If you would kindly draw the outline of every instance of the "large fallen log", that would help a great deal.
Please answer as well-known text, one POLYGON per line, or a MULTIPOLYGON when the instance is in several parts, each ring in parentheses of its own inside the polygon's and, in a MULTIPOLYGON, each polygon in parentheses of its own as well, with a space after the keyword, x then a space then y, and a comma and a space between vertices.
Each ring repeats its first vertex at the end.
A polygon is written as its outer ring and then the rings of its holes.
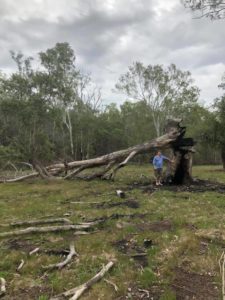
POLYGON ((127 165, 129 161, 139 154, 149 153, 157 150, 158 149, 163 149, 170 148, 173 150, 174 158, 174 165, 171 169, 172 176, 175 182, 180 183, 191 179, 192 156, 194 141, 190 138, 184 138, 186 128, 181 126, 180 127, 181 119, 169 120, 165 130, 165 134, 161 136, 142 144, 135 145, 126 149, 113 152, 99 157, 86 160, 68 162, 53 164, 47 167, 43 167, 35 161, 34 166, 37 172, 36 172, 27 176, 4 181, 1 182, 14 182, 37 176, 38 173, 41 178, 48 179, 56 178, 65 179, 70 179, 75 177, 87 179, 99 178, 106 179, 113 179, 119 169, 127 165), (103 167, 102 169, 92 174, 85 175, 81 177, 80 173, 87 169, 95 168, 98 167, 103 167), (65 174, 63 178, 62 174, 65 174))

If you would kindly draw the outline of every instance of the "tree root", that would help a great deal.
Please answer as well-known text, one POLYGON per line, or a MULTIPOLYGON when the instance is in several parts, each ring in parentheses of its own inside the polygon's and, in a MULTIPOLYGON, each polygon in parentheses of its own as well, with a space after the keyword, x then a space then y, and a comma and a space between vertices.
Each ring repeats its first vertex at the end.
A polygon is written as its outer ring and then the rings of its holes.
POLYGON ((85 283, 79 286, 67 291, 52 298, 49 300, 60 300, 66 298, 64 297, 68 297, 72 296, 72 297, 68 299, 72 300, 76 300, 80 298, 80 296, 94 284, 96 283, 103 278, 106 273, 113 267, 114 264, 111 260, 107 265, 103 266, 103 267, 99 273, 98 273, 88 281, 85 283))
POLYGON ((74 244, 71 243, 70 246, 70 251, 68 255, 65 260, 61 262, 56 264, 52 264, 47 266, 43 266, 43 269, 51 270, 56 269, 61 269, 67 265, 72 259, 75 256, 79 256, 77 252, 75 250, 74 244))

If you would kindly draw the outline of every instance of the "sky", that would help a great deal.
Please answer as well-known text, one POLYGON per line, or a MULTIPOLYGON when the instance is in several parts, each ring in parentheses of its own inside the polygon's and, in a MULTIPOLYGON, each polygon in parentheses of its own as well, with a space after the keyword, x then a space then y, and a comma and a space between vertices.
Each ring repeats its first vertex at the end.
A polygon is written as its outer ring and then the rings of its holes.
POLYGON ((119 104, 127 98, 125 96, 114 93, 113 89, 121 74, 125 73, 133 62, 140 61, 147 65, 162 64, 166 66, 172 63, 176 64, 179 69, 191 71, 195 83, 201 90, 200 100, 209 106, 213 99, 221 95, 221 91, 217 87, 225 70, 225 20, 211 21, 207 19, 194 19, 193 13, 184 7, 180 0, 0 0, 0 71, 9 74, 16 69, 9 52, 10 50, 21 51, 26 55, 34 56, 39 52, 52 47, 58 42, 68 42, 74 50, 77 58, 77 65, 84 73, 90 73, 96 85, 102 88, 102 98, 105 103, 115 102, 119 104))

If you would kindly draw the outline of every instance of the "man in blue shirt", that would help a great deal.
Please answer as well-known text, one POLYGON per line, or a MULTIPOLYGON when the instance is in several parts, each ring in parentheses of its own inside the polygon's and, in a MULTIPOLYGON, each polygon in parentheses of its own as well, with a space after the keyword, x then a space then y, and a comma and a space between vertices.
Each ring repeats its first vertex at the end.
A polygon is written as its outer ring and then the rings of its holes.
POLYGON ((166 160, 170 162, 171 163, 172 161, 168 158, 166 156, 162 155, 160 151, 157 151, 156 155, 154 156, 153 161, 154 172, 156 180, 156 184, 157 186, 162 185, 161 181, 162 179, 163 165, 163 161, 166 160))

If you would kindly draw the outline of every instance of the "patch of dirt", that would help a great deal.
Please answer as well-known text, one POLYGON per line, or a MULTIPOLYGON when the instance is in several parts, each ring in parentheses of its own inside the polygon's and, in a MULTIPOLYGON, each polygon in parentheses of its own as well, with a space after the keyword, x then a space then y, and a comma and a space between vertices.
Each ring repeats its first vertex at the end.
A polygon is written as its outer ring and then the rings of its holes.
POLYGON ((128 239, 124 239, 113 242, 112 244, 118 251, 129 256, 134 259, 136 263, 140 266, 144 267, 148 266, 148 261, 145 248, 139 246, 134 238, 129 240, 128 239))
POLYGON ((128 200, 116 202, 105 202, 93 205, 96 208, 105 208, 103 209, 110 208, 120 206, 127 206, 127 207, 136 209, 140 207, 140 206, 139 202, 133 199, 128 199, 128 200))
POLYGON ((197 273, 189 272, 181 268, 177 268, 176 270, 175 268, 175 277, 171 285, 172 289, 173 289, 176 295, 176 299, 179 300, 189 299, 204 300, 218 300, 219 298, 219 290, 217 286, 215 284, 215 277, 207 275, 201 275, 197 273))
POLYGON ((36 248, 36 245, 30 241, 29 240, 17 239, 11 239, 7 241, 6 240, 5 245, 6 247, 11 250, 17 250, 22 251, 26 253, 28 253, 36 248))
POLYGON ((155 232, 171 231, 173 229, 173 225, 171 221, 169 220, 163 220, 161 221, 157 221, 149 223, 145 222, 144 222, 137 224, 137 228, 141 231, 147 231, 149 230, 155 232))
POLYGON ((146 213, 142 213, 126 214, 122 214, 114 213, 116 214, 112 214, 108 216, 104 216, 90 219, 85 219, 86 222, 100 221, 105 222, 108 220, 117 220, 121 218, 127 218, 132 219, 137 218, 141 218, 141 219, 150 214, 146 213))
POLYGON ((218 182, 214 182, 207 180, 194 179, 192 183, 188 184, 178 185, 169 184, 165 184, 161 187, 157 187, 153 184, 144 185, 140 181, 140 183, 136 182, 131 185, 129 185, 129 189, 131 190, 135 188, 138 188, 143 190, 143 192, 149 193, 151 194, 159 189, 161 190, 162 189, 177 192, 207 192, 211 191, 221 193, 225 193, 225 184, 220 183, 218 182))
POLYGON ((4 296, 4 300, 21 300, 21 299, 25 300, 29 300, 40 299, 38 298, 42 295, 46 296, 51 294, 51 289, 43 286, 32 286, 34 287, 23 288, 19 288, 11 294, 9 295, 6 294, 5 298, 4 296))

